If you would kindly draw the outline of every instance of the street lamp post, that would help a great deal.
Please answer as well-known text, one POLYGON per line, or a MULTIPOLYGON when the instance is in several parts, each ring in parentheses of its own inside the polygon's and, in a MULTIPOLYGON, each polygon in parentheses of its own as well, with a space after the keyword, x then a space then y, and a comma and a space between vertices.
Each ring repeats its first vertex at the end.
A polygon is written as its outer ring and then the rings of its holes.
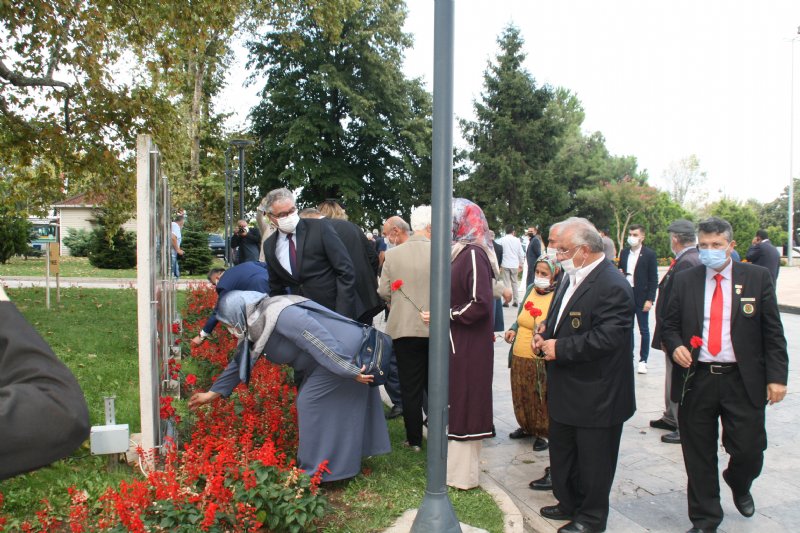
POLYGON ((244 219, 245 213, 244 203, 245 199, 245 158, 244 154, 245 148, 254 144, 253 141, 242 139, 229 140, 229 147, 225 153, 225 208, 226 206, 224 235, 225 243, 225 256, 226 266, 228 266, 233 262, 232 251, 230 245, 230 239, 233 234, 233 228, 235 224, 233 217, 234 213, 234 179, 237 173, 231 167, 230 162, 234 149, 238 149, 239 206, 239 219, 244 219))
POLYGON ((797 28, 798 36, 796 36, 790 41, 791 51, 791 83, 790 106, 790 156, 788 205, 787 258, 787 265, 792 266, 793 262, 794 220, 794 186, 793 165, 794 143, 793 139, 794 125, 794 72, 795 60, 794 55, 795 43, 800 37, 800 27, 797 28))
POLYGON ((431 263, 431 312, 429 358, 429 416, 427 448, 427 483, 424 498, 411 529, 411 533, 461 533, 461 528, 448 496, 446 482, 447 452, 447 437, 446 432, 449 383, 449 353, 450 261, 452 214, 452 178, 453 112, 454 0, 434 0, 434 80, 433 103, 432 182, 431 204, 433 213, 431 263))

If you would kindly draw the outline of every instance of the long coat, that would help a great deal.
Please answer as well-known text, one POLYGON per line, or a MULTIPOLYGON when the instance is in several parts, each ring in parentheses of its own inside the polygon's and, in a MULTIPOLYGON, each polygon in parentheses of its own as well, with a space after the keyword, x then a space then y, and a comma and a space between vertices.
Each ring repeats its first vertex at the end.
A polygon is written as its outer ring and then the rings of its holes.
POLYGON ((469 245, 453 260, 451 267, 451 289, 450 332, 451 348, 449 372, 449 400, 450 404, 448 438, 455 440, 478 440, 493 436, 492 384, 493 370, 493 319, 492 269, 487 253, 479 246, 469 245))

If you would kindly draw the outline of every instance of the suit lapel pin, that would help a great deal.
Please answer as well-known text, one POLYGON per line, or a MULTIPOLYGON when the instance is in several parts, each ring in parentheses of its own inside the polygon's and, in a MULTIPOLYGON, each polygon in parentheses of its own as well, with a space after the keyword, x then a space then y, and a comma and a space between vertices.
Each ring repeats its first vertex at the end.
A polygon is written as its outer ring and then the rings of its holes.
POLYGON ((581 312, 570 312, 571 321, 571 325, 573 329, 577 329, 580 328, 581 322, 581 312))
POLYGON ((742 311, 745 316, 751 316, 753 315, 755 310, 755 306, 751 303, 747 303, 742 305, 742 311))
POLYGON ((741 295, 742 293, 743 286, 741 285, 735 285, 735 292, 737 295, 741 295))

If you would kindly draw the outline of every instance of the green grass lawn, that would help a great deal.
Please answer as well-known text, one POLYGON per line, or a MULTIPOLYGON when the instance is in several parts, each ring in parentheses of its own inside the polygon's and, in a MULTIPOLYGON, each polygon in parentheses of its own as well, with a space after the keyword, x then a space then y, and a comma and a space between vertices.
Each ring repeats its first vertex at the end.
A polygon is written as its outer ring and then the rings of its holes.
MULTIPOLYGON (((109 278, 136 278, 136 269, 104 269, 96 268, 90 264, 87 258, 66 256, 60 259, 60 277, 109 278)), ((20 256, 15 256, 5 264, 0 264, 0 276, 31 276, 44 277, 46 273, 46 262, 44 258, 31 258, 25 259, 20 256)), ((181 279, 206 279, 207 271, 191 275, 182 273, 181 279)), ((223 260, 215 257, 212 264, 212 268, 223 267, 223 260)))
MULTIPOLYGON (((139 432, 136 291, 129 289, 63 289, 61 303, 49 311, 44 308, 44 288, 7 289, 10 298, 75 374, 86 396, 92 425, 104 424, 103 395, 116 395, 116 423, 129 423, 132 432, 139 432)), ((415 453, 400 446, 405 437, 401 418, 389 422, 393 453, 363 461, 364 474, 348 482, 335 482, 323 489, 332 504, 332 511, 322 521, 318 530, 328 533, 365 533, 389 527, 405 510, 420 506, 425 488, 425 453, 415 453)), ((15 521, 7 525, 11 531, 23 520, 33 518, 41 499, 48 499, 56 510, 67 509, 67 488, 73 485, 88 492, 94 500, 109 486, 116 486, 120 480, 136 476, 136 472, 123 465, 113 472, 106 472, 106 458, 91 456, 87 443, 70 457, 40 470, 0 482, 0 491, 5 497, 4 512, 15 521)), ((503 531, 502 515, 490 495, 481 490, 460 491, 451 489, 450 496, 459 520, 495 533, 503 531)), ((179 293, 179 309, 183 306, 184 294, 179 293)))

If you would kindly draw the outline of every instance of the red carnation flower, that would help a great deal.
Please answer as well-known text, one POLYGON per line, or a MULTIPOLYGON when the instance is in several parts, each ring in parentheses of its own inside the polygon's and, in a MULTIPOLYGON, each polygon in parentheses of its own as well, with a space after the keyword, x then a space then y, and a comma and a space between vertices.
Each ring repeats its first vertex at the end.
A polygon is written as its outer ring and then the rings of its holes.
POLYGON ((401 288, 403 284, 403 279, 399 279, 391 283, 391 289, 392 291, 396 291, 400 289, 401 288))
POLYGON ((703 341, 701 337, 696 336, 692 336, 690 340, 690 345, 695 349, 699 348, 703 346, 703 341))
POLYGON ((524 304, 524 309, 530 311, 534 306, 533 302, 532 302, 529 301, 524 304))
POLYGON ((180 331, 180 327, 178 323, 177 322, 172 324, 172 330, 173 334, 178 334, 180 331))
POLYGON ((190 374, 186 376, 185 380, 188 385, 194 386, 197 382, 197 378, 194 374, 190 374))
POLYGON ((533 306, 528 310, 532 317, 537 318, 535 317, 540 317, 542 314, 542 310, 533 306))

